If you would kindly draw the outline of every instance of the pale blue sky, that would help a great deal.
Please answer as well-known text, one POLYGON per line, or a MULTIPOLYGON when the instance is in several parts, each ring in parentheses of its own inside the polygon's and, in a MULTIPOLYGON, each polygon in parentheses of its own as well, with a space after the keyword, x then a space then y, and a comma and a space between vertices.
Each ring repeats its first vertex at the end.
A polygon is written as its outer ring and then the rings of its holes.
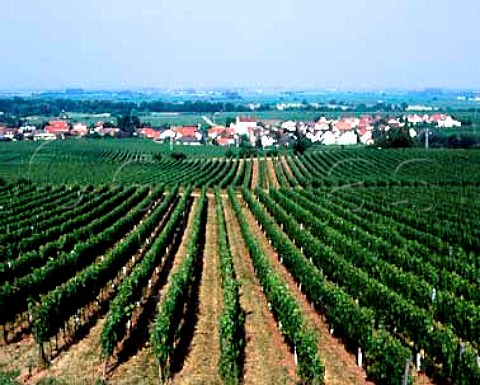
POLYGON ((480 89, 480 2, 476 0, 402 0, 332 0, 246 0, 234 2, 223 0, 72 0, 2 0, 0 7, 0 89, 81 87, 92 88, 199 86, 248 86, 252 87, 275 86, 299 88, 306 86, 373 89, 438 87, 480 89))

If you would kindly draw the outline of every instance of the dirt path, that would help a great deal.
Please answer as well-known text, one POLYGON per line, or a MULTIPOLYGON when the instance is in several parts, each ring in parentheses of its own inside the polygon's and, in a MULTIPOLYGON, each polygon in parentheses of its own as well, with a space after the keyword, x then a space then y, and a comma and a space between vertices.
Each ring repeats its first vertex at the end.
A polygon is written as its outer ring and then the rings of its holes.
POLYGON ((30 366, 34 372, 39 362, 38 350, 34 339, 31 335, 18 342, 9 344, 0 347, 0 370, 5 371, 20 370, 20 378, 27 378, 30 366))
POLYGON ((215 201, 213 197, 208 197, 208 205, 205 246, 203 258, 203 272, 200 285, 199 296, 199 307, 198 320, 195 330, 189 354, 182 370, 173 380, 174 385, 195 385, 203 384, 208 385, 223 384, 218 374, 218 363, 220 355, 219 336, 219 321, 222 305, 222 290, 220 276, 219 256, 217 246, 217 225, 215 209, 215 201))
POLYGON ((92 327, 87 335, 81 340, 65 352, 53 360, 48 368, 25 380, 23 383, 33 385, 42 379, 52 377, 60 380, 68 384, 93 384, 102 377, 102 371, 103 361, 101 357, 100 336, 105 319, 101 319, 92 327))
POLYGON ((271 181, 273 181, 273 186, 270 186, 270 188, 275 188, 275 189, 279 188, 279 184, 278 181, 273 164, 273 160, 271 158, 267 158, 267 169, 269 173, 271 176, 271 181))
POLYGON ((320 315, 313 309, 302 293, 298 290, 294 280, 290 274, 282 264, 278 261, 278 255, 274 249, 269 243, 267 238, 257 224, 255 219, 250 210, 244 209, 245 216, 249 222, 252 229, 261 242, 275 269, 287 283, 291 291, 295 296, 308 320, 315 330, 317 335, 319 353, 324 363, 326 371, 326 385, 358 385, 373 384, 365 380, 366 374, 364 370, 356 366, 355 356, 348 352, 340 341, 330 335, 328 326, 320 315))
POLYGON ((247 341, 245 350, 244 381, 246 385, 262 385, 295 384, 297 378, 295 365, 293 361, 293 357, 279 332, 272 314, 268 308, 268 304, 257 278, 239 227, 228 198, 224 197, 223 200, 228 237, 237 278, 240 284, 241 296, 240 300, 242 308, 246 311, 245 332, 247 341))
POLYGON ((127 362, 118 367, 108 380, 108 385, 135 385, 140 384, 145 385, 154 384, 158 384, 158 374, 157 365, 155 361, 154 354, 150 347, 146 347, 140 351, 134 356, 130 358, 127 362))
POLYGON ((254 158, 252 162, 252 168, 251 183, 250 185, 251 189, 255 189, 258 185, 259 171, 259 160, 258 158, 254 158))

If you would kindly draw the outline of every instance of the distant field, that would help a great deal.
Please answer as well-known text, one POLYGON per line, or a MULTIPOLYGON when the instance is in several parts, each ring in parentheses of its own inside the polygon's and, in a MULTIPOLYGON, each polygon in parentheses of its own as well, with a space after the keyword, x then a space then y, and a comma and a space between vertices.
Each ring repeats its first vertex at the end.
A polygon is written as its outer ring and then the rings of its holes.
MULTIPOLYGON (((218 125, 225 125, 227 118, 234 118, 237 116, 245 116, 254 117, 260 119, 277 119, 283 121, 289 120, 304 121, 313 121, 320 116, 325 116, 328 118, 337 118, 344 115, 351 116, 361 116, 365 113, 343 112, 332 112, 324 113, 316 111, 265 111, 261 112, 227 113, 203 114, 205 113, 139 113, 140 118, 144 123, 148 123, 155 127, 159 127, 165 125, 190 125, 205 124, 202 115, 214 120, 218 125)), ((83 122, 88 125, 92 125, 99 121, 108 121, 115 123, 117 119, 109 114, 98 114, 94 115, 75 113, 67 113, 71 122, 83 122)), ((476 125, 480 125, 480 114, 472 112, 461 112, 452 114, 456 117, 463 119, 469 119, 476 125)), ((28 119, 31 124, 39 124, 58 118, 54 116, 36 116, 28 119)), ((382 114, 388 115, 386 112, 382 114)))

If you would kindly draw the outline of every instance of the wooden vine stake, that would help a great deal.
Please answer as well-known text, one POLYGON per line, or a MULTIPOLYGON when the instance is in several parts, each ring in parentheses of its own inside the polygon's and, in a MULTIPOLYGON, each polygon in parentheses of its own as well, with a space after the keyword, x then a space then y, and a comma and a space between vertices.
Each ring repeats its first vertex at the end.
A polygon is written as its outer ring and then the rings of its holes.
POLYGON ((358 367, 362 367, 363 365, 363 355, 362 350, 359 346, 358 348, 357 355, 357 365, 358 367))
POLYGON ((410 365, 410 361, 408 358, 406 361, 405 370, 402 382, 402 385, 408 385, 409 379, 410 365))
POLYGON ((108 362, 108 358, 109 357, 105 358, 103 367, 102 372, 102 379, 103 383, 106 383, 107 376, 108 362))

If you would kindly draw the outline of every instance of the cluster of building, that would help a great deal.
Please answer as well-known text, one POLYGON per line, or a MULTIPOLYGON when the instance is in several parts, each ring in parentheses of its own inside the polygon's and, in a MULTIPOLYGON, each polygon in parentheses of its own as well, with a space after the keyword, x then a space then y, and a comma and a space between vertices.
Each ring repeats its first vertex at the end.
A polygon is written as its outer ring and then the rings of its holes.
POLYGON ((116 137, 120 132, 120 128, 108 127, 104 127, 104 122, 97 122, 93 128, 88 128, 86 124, 79 122, 71 125, 65 120, 55 120, 50 122, 41 129, 39 129, 35 126, 28 125, 17 128, 0 127, 0 138, 11 139, 21 137, 26 140, 49 140, 64 139, 67 137, 84 137, 95 134, 99 136, 109 136, 116 137))
POLYGON ((267 147, 285 145, 295 141, 298 135, 305 137, 314 143, 320 143, 326 145, 351 145, 360 143, 368 145, 373 144, 373 132, 375 128, 382 131, 403 127, 408 127, 410 136, 415 137, 419 128, 427 125, 433 127, 445 128, 460 127, 461 123, 450 116, 441 114, 427 115, 419 115, 413 114, 397 117, 387 118, 380 116, 367 115, 360 117, 341 117, 337 119, 329 119, 322 117, 316 122, 283 121, 274 119, 257 119, 249 117, 237 117, 236 121, 227 126, 213 126, 208 129, 205 135, 198 126, 172 127, 162 131, 158 131, 151 128, 145 128, 137 130, 139 135, 162 142, 169 141, 180 144, 198 145, 202 143, 210 143, 222 146, 237 146, 245 142, 253 146, 267 147))
POLYGON ((193 145, 199 145, 203 143, 203 134, 201 128, 201 124, 197 126, 176 126, 161 130, 156 130, 152 128, 140 128, 136 130, 136 134, 143 137, 157 141, 162 142, 168 141, 176 144, 193 145))
MULTIPOLYGON (((461 123, 448 115, 440 114, 409 114, 403 116, 387 118, 382 116, 365 115, 360 117, 349 117, 345 116, 335 119, 320 118, 315 122, 285 121, 274 119, 257 119, 250 117, 239 116, 228 126, 216 125, 210 121, 211 128, 203 131, 200 124, 195 126, 174 126, 169 128, 157 129, 146 127, 136 129, 134 135, 161 142, 168 142, 186 145, 198 145, 208 143, 223 146, 238 146, 245 144, 264 147, 281 146, 287 146, 296 140, 298 136, 305 137, 314 143, 320 143, 326 145, 351 145, 359 143, 367 145, 373 144, 373 129, 384 131, 407 126, 410 136, 415 137, 420 126, 447 128, 460 127, 461 123)), ((13 138, 20 134, 26 139, 41 140, 53 140, 68 137, 83 137, 91 135, 102 136, 118 136, 121 132, 119 128, 107 126, 101 122, 96 123, 92 129, 82 122, 71 125, 65 120, 50 121, 41 131, 32 126, 26 126, 18 128, 12 128, 0 127, 0 138, 13 138)))

